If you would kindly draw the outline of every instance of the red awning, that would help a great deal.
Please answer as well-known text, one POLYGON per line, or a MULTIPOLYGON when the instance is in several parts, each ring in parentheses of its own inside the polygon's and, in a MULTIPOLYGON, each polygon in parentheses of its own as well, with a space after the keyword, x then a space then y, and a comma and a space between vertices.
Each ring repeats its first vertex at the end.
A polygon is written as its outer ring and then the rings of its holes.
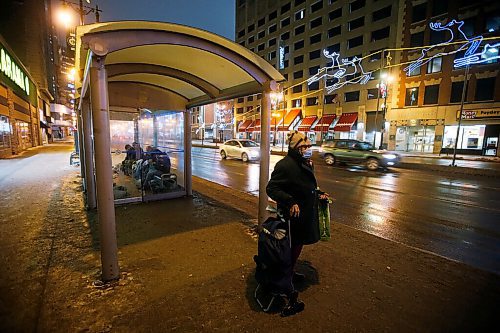
POLYGON ((240 124, 238 128, 238 132, 245 132, 247 128, 252 122, 252 120, 245 120, 244 122, 240 123, 240 124))
POLYGON ((261 128, 261 123, 260 119, 256 119, 255 122, 253 130, 255 132, 260 132, 261 128))
POLYGON ((356 112, 352 113, 344 113, 341 115, 334 128, 334 131, 345 132, 349 132, 351 129, 354 123, 356 122, 358 114, 359 113, 356 112))
POLYGON ((246 128, 246 132, 253 132, 254 130, 255 121, 251 121, 253 122, 246 128))
POLYGON ((290 130, 290 127, 293 122, 299 117, 301 116, 301 109, 291 109, 286 115, 284 119, 284 123, 280 125, 278 130, 281 131, 286 131, 290 130))
POLYGON ((312 124, 316 121, 317 117, 318 116, 312 115, 314 116, 307 116, 304 118, 302 120, 300 124, 297 129, 297 130, 302 132, 306 132, 310 131, 312 124))
MULTIPOLYGON (((278 119, 274 118, 275 117, 271 118, 271 123, 270 130, 273 131, 274 131, 275 128, 279 123, 280 120, 276 120, 278 119), (278 121, 278 124, 277 123, 278 121)), ((253 131, 257 131, 260 132, 261 130, 261 123, 260 119, 257 119, 255 122, 255 127, 253 131)))
POLYGON ((329 129, 334 120, 335 120, 336 116, 335 114, 329 114, 327 115, 323 115, 321 119, 318 121, 314 127, 314 131, 319 132, 327 132, 329 129))

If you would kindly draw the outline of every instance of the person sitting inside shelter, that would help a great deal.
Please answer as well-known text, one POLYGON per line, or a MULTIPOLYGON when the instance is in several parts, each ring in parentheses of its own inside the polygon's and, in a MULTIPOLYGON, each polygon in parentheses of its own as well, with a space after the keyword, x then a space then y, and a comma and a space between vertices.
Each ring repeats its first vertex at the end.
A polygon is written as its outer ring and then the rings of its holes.
POLYGON ((156 176, 160 177, 164 174, 170 174, 171 164, 170 159, 167 153, 162 151, 155 147, 147 146, 146 150, 145 157, 149 162, 149 168, 146 177, 145 182, 146 186, 149 186, 151 180, 156 176))

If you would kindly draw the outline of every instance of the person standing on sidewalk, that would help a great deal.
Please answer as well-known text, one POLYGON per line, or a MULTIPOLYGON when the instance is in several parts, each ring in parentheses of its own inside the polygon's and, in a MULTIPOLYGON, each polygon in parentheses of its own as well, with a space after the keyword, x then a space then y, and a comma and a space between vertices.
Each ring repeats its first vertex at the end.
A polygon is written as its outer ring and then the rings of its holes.
MULTIPOLYGON (((318 190, 317 182, 314 173, 313 165, 310 159, 312 154, 311 143, 305 135, 306 134, 296 131, 291 131, 287 134, 288 154, 276 164, 266 188, 266 191, 269 197, 277 202, 278 210, 281 211, 286 219, 290 219, 292 246, 291 251, 293 268, 296 263, 304 245, 314 244, 320 240, 318 208, 317 200, 328 199, 328 194, 318 190)), ((305 276, 296 272, 294 268, 293 275, 293 281, 298 282, 302 282, 305 276)))

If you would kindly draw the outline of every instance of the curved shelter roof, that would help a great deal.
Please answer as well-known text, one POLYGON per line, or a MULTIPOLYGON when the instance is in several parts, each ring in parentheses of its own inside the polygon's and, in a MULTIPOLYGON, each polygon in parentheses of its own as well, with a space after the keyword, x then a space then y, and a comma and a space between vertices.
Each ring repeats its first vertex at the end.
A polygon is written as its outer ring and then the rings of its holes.
POLYGON ((80 80, 77 80, 77 87, 83 89, 82 95, 85 94, 88 77, 89 58, 93 54, 106 55, 105 62, 108 77, 110 105, 156 107, 155 102, 149 97, 159 94, 163 109, 185 109, 190 107, 262 92, 264 82, 274 81, 279 82, 284 80, 283 76, 265 60, 242 46, 222 37, 206 31, 176 24, 156 22, 136 21, 119 21, 79 26, 77 30, 76 63, 80 80), (134 101, 143 104, 134 106, 134 101))

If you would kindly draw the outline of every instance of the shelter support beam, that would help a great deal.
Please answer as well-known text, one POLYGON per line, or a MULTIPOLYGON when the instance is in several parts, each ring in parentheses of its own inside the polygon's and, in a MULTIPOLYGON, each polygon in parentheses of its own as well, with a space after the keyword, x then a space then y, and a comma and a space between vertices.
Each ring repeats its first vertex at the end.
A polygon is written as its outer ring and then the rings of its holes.
POLYGON ((191 154, 192 150, 191 125, 191 113, 188 109, 184 113, 184 162, 185 168, 184 172, 185 178, 185 187, 187 196, 192 196, 192 158, 191 154))
POLYGON ((261 104, 261 133, 260 156, 259 194, 258 219, 259 226, 267 219, 268 215, 266 210, 268 203, 268 197, 266 192, 266 188, 269 178, 270 150, 270 129, 271 107, 271 92, 277 88, 277 85, 275 81, 268 81, 264 83, 263 88, 261 104))
POLYGON ((81 110, 76 110, 77 127, 75 140, 77 137, 78 145, 78 153, 80 161, 80 168, 81 176, 84 177, 85 173, 84 166, 82 162, 83 148, 83 136, 82 125, 81 110))
POLYGON ((96 143, 94 146, 95 154, 95 166, 97 194, 98 217, 100 229, 100 242, 102 273, 102 281, 111 281, 119 278, 119 271, 117 253, 117 243, 115 221, 115 214, 113 190, 112 167, 110 136, 109 103, 106 70, 104 64, 105 57, 94 56, 90 74, 93 129, 94 139, 96 143))
POLYGON ((85 98, 81 104, 82 125, 81 129, 83 140, 83 151, 80 155, 83 157, 84 171, 85 183, 86 199, 87 209, 94 209, 97 207, 96 198, 96 193, 95 180, 93 151, 92 132, 92 123, 90 105, 90 98, 85 98))

